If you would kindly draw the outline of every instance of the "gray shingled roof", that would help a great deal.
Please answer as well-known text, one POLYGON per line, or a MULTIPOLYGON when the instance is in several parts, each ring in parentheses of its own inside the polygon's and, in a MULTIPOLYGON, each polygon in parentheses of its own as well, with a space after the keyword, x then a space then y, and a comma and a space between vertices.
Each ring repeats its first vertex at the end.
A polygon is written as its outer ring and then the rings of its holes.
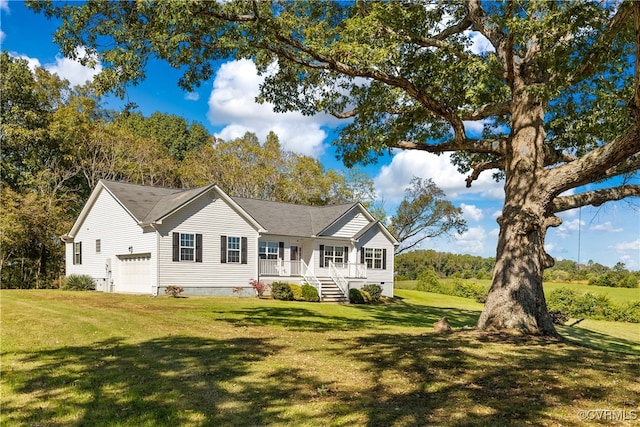
MULTIPOLYGON (((231 197, 245 212, 271 234, 276 234, 290 236, 310 236, 317 235, 353 208, 355 204, 345 204, 325 206, 310 206, 235 197, 231 197)), ((101 180, 102 184, 114 195, 135 218, 138 222, 147 223, 157 220, 174 211, 185 203, 213 186, 211 185, 188 190, 153 187, 105 180, 101 180)))
POLYGON ((232 196, 233 200, 271 234, 294 236, 310 236, 318 234, 350 210, 356 204, 345 204, 325 206, 309 206, 242 198, 232 196))
POLYGON ((155 187, 120 182, 101 180, 102 184, 114 195, 135 218, 139 222, 149 222, 163 217, 209 187, 201 187, 189 190, 185 190, 155 187))

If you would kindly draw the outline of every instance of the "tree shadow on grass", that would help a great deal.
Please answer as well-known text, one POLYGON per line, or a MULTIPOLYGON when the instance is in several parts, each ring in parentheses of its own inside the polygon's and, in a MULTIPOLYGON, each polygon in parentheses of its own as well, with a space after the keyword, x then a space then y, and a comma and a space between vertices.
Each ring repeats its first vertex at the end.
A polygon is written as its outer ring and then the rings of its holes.
MULTIPOLYGON (((366 364, 366 370, 372 373, 374 387, 362 391, 341 408, 345 412, 366 411, 367 426, 406 425, 489 426, 554 425, 577 426, 583 424, 578 411, 603 407, 621 410, 636 410, 639 404, 637 390, 634 384, 640 365, 638 359, 597 351, 586 351, 582 348, 548 340, 517 337, 497 337, 473 331, 461 331, 445 335, 427 334, 412 336, 392 334, 377 334, 349 340, 357 350, 344 356, 366 364)), ((335 348, 342 348, 337 338, 335 348)))
POLYGON ((271 369, 261 381, 248 381, 244 377, 251 374, 256 364, 282 349, 266 340, 258 338, 238 338, 223 340, 178 336, 156 339, 136 344, 127 343, 120 339, 111 339, 86 346, 66 347, 15 356, 19 363, 9 372, 4 372, 3 381, 13 392, 2 400, 5 425, 37 425, 48 426, 65 425, 100 426, 119 425, 134 426, 221 425, 263 425, 275 420, 288 422, 286 413, 291 396, 311 398, 320 382, 295 368, 271 369))
MULTIPOLYGON (((558 328, 559 333, 567 340, 576 345, 610 351, 635 355, 640 357, 640 343, 617 337, 593 331, 580 327, 572 327, 567 326, 558 328)), ((640 334, 640 325, 637 326, 640 334)))
POLYGON ((290 302, 285 305, 273 306, 262 306, 243 308, 239 310, 223 311, 214 314, 214 318, 218 321, 223 321, 240 327, 255 326, 276 326, 295 331, 311 331, 315 332, 339 330, 353 330, 376 329, 386 326, 416 328, 433 327, 433 323, 446 316, 453 327, 458 327, 475 325, 480 312, 450 308, 439 308, 410 304, 403 301, 394 301, 390 303, 377 305, 341 305, 341 310, 351 311, 345 315, 341 315, 325 310, 314 310, 296 306, 297 302, 290 302))

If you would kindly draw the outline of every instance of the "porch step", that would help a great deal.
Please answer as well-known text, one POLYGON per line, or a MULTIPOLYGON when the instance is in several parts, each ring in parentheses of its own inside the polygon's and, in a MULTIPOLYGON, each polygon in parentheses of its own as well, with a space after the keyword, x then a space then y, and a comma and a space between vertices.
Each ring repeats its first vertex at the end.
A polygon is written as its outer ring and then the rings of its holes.
POLYGON ((319 278, 322 285, 322 289, 321 302, 349 302, 348 298, 336 284, 329 278, 319 278))

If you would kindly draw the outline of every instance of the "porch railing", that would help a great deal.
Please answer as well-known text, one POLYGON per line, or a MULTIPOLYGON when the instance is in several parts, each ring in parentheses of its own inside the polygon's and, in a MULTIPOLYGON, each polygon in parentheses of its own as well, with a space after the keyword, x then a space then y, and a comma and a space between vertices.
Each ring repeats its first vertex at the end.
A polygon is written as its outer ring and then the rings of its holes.
POLYGON ((348 282, 345 278, 340 271, 332 261, 329 261, 330 276, 334 283, 341 289, 342 293, 346 296, 348 295, 348 282))
MULTIPOLYGON (((301 277, 305 268, 310 270, 308 266, 302 261, 275 260, 259 259, 259 275, 264 276, 296 277, 301 277)), ((354 263, 343 263, 333 264, 335 269, 339 271, 342 276, 346 278, 357 279, 367 279, 367 268, 366 264, 354 263)))
POLYGON ((322 298, 322 283, 314 274, 304 261, 299 261, 301 264, 301 272, 302 276, 306 282, 310 285, 315 287, 318 291, 318 295, 322 298))
POLYGON ((302 276, 303 262, 301 261, 273 260, 261 259, 259 261, 259 272, 261 276, 281 276, 285 277, 294 276, 302 276))

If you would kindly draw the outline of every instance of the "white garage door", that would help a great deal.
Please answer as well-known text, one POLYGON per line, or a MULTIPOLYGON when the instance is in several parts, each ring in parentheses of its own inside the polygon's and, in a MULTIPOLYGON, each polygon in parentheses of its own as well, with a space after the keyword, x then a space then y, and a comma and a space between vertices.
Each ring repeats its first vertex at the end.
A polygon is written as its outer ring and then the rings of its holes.
POLYGON ((152 266, 150 253, 143 253, 141 254, 136 254, 118 255, 119 265, 119 279, 115 286, 115 292, 135 293, 150 294, 152 289, 151 282, 151 271, 152 266))

